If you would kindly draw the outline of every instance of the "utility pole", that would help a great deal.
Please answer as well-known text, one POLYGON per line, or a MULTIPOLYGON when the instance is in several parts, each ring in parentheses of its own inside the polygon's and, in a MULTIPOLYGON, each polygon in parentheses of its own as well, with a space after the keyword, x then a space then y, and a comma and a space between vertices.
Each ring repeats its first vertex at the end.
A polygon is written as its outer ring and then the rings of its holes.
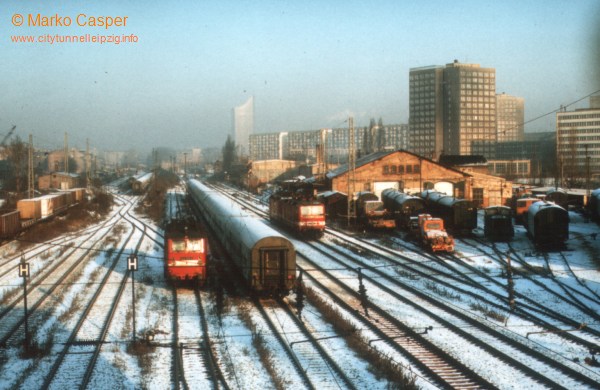
POLYGON ((91 183, 90 171, 91 165, 89 149, 89 139, 86 139, 86 154, 85 158, 86 170, 86 187, 89 188, 91 183))
POLYGON ((32 136, 33 135, 29 134, 29 140, 28 163, 28 196, 29 198, 33 198, 34 188, 34 174, 33 163, 34 165, 33 158, 33 145, 32 136))
POLYGON ((96 177, 97 167, 97 156, 95 153, 93 157, 92 170, 92 178, 96 177))
POLYGON ((68 173, 69 171, 68 156, 68 137, 67 132, 65 132, 64 137, 64 161, 65 173, 68 173))
POLYGON ((187 176, 187 154, 189 153, 185 152, 183 153, 184 155, 184 178, 188 177, 187 176))
POLYGON ((355 211, 353 199, 353 195, 354 189, 356 157, 355 154, 355 138, 353 117, 349 117, 348 121, 349 125, 348 138, 348 168, 347 177, 348 191, 348 209, 347 213, 348 217, 348 226, 350 225, 350 221, 355 215, 355 211))

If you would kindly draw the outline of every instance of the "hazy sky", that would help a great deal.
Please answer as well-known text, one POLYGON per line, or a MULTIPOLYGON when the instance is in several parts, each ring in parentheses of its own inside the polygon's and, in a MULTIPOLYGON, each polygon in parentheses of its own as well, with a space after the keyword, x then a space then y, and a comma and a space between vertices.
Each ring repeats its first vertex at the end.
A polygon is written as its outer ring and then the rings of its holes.
MULTIPOLYGON (((200 1, 0 0, 0 137, 14 124, 22 139, 32 132, 36 147, 62 147, 64 132, 69 132, 70 145, 84 148, 86 137, 94 147, 117 150, 163 146, 176 148, 222 146, 231 127, 231 109, 255 95, 255 133, 343 126, 349 114, 354 116, 356 125, 367 125, 370 118, 382 118, 384 123, 408 123, 408 77, 410 68, 451 63, 454 59, 496 69, 497 91, 524 97, 526 120, 549 112, 600 89, 600 0, 461 1, 453 2, 442 1, 200 1), (13 43, 10 35, 137 35, 138 43, 107 44, 87 43, 13 43), (101 28, 76 26, 76 16, 81 13, 98 16, 128 16, 126 27, 101 28), (28 14, 71 16, 72 27, 26 27, 28 14), (11 17, 18 12, 26 18, 23 27, 13 27, 11 17)), ((527 131, 554 130, 554 114, 525 126, 527 131)))

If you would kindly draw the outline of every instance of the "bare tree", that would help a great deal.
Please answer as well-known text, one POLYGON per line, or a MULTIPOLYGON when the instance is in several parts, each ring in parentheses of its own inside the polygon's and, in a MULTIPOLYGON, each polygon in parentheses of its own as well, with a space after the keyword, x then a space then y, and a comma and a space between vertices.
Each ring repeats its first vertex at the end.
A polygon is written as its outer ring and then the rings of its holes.
POLYGON ((222 149, 223 163, 223 171, 230 173, 232 167, 237 161, 237 157, 235 141, 234 142, 228 134, 226 142, 222 149))
POLYGON ((28 155, 29 145, 22 141, 20 137, 16 136, 7 147, 7 158, 11 166, 10 175, 7 181, 7 185, 8 189, 13 190, 18 194, 21 194, 23 183, 26 182, 27 174, 28 155))

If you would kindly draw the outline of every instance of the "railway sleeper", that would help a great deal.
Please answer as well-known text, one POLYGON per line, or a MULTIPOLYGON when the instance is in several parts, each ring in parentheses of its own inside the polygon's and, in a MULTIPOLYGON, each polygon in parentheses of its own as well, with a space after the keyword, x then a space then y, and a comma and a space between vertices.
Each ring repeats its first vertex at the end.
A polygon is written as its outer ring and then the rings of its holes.
POLYGON ((93 345, 93 346, 102 344, 109 343, 105 341, 93 340, 87 340, 83 339, 85 340, 75 340, 69 343, 65 343, 65 345, 73 346, 88 345, 93 345))

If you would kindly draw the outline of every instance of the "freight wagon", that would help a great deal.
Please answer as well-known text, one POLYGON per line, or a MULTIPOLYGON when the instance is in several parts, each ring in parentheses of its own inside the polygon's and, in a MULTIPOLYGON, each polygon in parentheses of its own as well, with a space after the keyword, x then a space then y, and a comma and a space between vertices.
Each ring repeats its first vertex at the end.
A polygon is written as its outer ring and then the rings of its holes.
POLYGON ((392 188, 389 188, 382 191, 382 199, 385 207, 395 218, 397 226, 406 229, 409 227, 410 221, 410 217, 418 216, 420 214, 424 213, 425 207, 424 202, 421 198, 404 193, 392 188))
POLYGON ((569 219, 568 212, 563 208, 553 203, 541 201, 538 201, 530 206, 527 212, 527 224, 526 226, 529 236, 536 246, 544 249, 553 248, 562 248, 569 236, 569 219))
POLYGON ((0 238, 4 239, 12 237, 18 233, 21 229, 21 223, 18 210, 17 210, 4 214, 0 216, 0 238))
POLYGON ((477 208, 473 202, 463 199, 453 197, 436 191, 426 190, 421 193, 420 197, 424 199, 427 211, 433 215, 444 219, 446 228, 456 235, 469 235, 473 229, 477 228, 477 208))

